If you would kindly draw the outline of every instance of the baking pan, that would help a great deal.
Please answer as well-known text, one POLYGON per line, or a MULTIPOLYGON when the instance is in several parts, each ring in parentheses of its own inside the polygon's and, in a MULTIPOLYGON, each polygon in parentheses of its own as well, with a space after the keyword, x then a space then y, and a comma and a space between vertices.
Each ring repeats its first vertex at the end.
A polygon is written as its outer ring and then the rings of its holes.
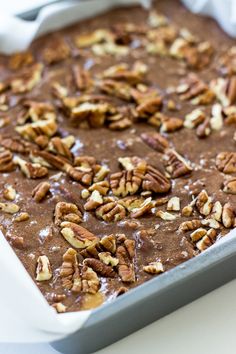
POLYGON ((73 334, 61 340, 51 343, 52 347, 62 353, 69 354, 84 354, 91 353, 111 344, 175 310, 188 303, 202 296, 236 277, 236 238, 231 236, 236 233, 234 230, 230 236, 196 257, 153 279, 131 290, 110 303, 102 306, 94 311, 82 328, 73 334))
MULTIPOLYGON (((81 329, 63 339, 52 342, 51 346, 62 353, 69 354, 86 354, 94 352, 104 347, 109 345, 183 306, 233 279, 236 277, 236 242, 235 231, 232 231, 230 236, 224 237, 224 239, 195 258, 191 259, 180 265, 131 290, 114 300, 94 310, 91 315, 81 329)), ((38 9, 34 9, 27 13, 19 14, 20 17, 31 20, 37 15, 38 9)))

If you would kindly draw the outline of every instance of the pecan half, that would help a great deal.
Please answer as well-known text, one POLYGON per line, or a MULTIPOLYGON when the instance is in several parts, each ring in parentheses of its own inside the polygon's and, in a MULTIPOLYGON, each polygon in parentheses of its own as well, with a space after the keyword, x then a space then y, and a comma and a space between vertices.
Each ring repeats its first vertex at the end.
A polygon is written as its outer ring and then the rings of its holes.
POLYGON ((93 243, 96 243, 98 239, 96 236, 85 228, 77 224, 70 222, 63 221, 60 226, 61 226, 61 233, 63 236, 73 247, 81 249, 85 248, 89 246, 93 243))
POLYGON ((149 132, 151 133, 142 133, 141 135, 141 139, 150 147, 159 152, 163 153, 165 150, 165 149, 169 147, 169 143, 167 139, 165 137, 158 133, 153 133, 149 132))
POLYGON ((39 202, 43 200, 46 196, 50 189, 50 183, 48 182, 42 182, 36 186, 33 190, 32 192, 32 196, 36 202, 39 202))
POLYGON ((62 202, 58 202, 56 205, 54 214, 55 218, 55 223, 56 225, 60 225, 63 221, 66 221, 71 222, 76 224, 81 222, 82 220, 82 214, 78 207, 75 204, 71 203, 62 202))
POLYGON ((48 150, 55 153, 60 155, 63 156, 69 160, 72 160, 73 155, 72 154, 66 143, 61 138, 57 137, 52 137, 54 138, 51 138, 49 143, 48 146, 48 150))
POLYGON ((177 178, 187 174, 191 173, 192 169, 191 165, 181 155, 174 150, 173 149, 169 149, 164 156, 164 163, 166 167, 167 172, 170 173, 171 177, 173 178, 177 178))
POLYGON ((157 169, 150 165, 147 165, 147 168, 146 173, 143 179, 142 186, 143 190, 146 191, 150 191, 156 193, 165 193, 169 191, 171 187, 171 184, 169 180, 157 169))
POLYGON ((12 153, 8 150, 2 150, 4 151, 0 151, 0 171, 1 173, 6 172, 10 172, 14 170, 15 168, 15 166, 13 162, 13 157, 12 153))
POLYGON ((41 256, 39 256, 37 260, 36 275, 36 280, 39 281, 46 281, 51 279, 52 277, 52 272, 50 264, 50 262, 47 256, 43 255, 41 256))
POLYGON ((148 198, 142 202, 141 203, 138 207, 135 207, 131 209, 131 214, 129 215, 133 218, 137 218, 142 216, 150 212, 154 205, 154 204, 151 197, 148 198))
POLYGON ((212 245, 215 241, 217 234, 215 230, 214 229, 210 229, 206 232, 208 233, 200 239, 196 244, 197 250, 198 248, 201 252, 203 251, 212 245))
POLYGON ((234 173, 236 172, 236 152, 222 152, 218 154, 216 158, 216 166, 220 172, 227 173, 227 174, 234 173))
POLYGON ((104 201, 104 204, 96 209, 96 216, 100 219, 102 219, 107 222, 118 221, 124 219, 126 216, 126 211, 123 205, 119 204, 116 200, 110 199, 108 197, 108 199, 104 201))
POLYGON ((135 274, 133 261, 135 246, 135 241, 126 239, 123 244, 118 246, 116 252, 116 257, 119 261, 118 266, 118 273, 122 281, 132 283, 130 282, 135 282, 135 274))
POLYGON ((146 167, 144 164, 140 163, 135 168, 131 170, 124 171, 115 173, 110 176, 110 184, 112 191, 115 196, 120 196, 124 197, 128 195, 132 195, 136 193, 140 187, 142 183, 142 180, 146 171, 146 167))
POLYGON ((48 136, 49 137, 53 136, 57 131, 57 124, 54 119, 50 119, 46 120, 40 120, 32 123, 28 123, 24 125, 15 127, 15 130, 26 139, 28 140, 35 141, 39 136, 44 135, 48 136))
POLYGON ((77 259, 77 253, 74 249, 70 248, 64 253, 63 257, 63 261, 62 265, 60 269, 60 275, 62 283, 63 288, 65 288, 74 292, 80 292, 82 288, 82 283, 79 271, 77 259))
POLYGON ((83 264, 91 268, 98 274, 105 277, 110 277, 112 278, 116 276, 116 274, 112 267, 108 265, 97 259, 91 258, 86 258, 83 262, 83 264))

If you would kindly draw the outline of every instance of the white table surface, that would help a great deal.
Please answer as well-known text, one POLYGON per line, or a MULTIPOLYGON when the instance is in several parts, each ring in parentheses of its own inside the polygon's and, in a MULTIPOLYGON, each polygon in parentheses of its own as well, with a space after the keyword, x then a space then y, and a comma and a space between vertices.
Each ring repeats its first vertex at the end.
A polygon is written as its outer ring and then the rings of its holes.
MULTIPOLYGON (((96 353, 101 354, 119 354, 123 353, 136 354, 200 354, 223 354, 235 354, 236 322, 236 279, 222 287, 165 317, 158 321, 106 348, 96 353)), ((0 354, 57 354, 58 352, 54 350, 47 344, 22 345, 14 344, 0 344, 0 354)))

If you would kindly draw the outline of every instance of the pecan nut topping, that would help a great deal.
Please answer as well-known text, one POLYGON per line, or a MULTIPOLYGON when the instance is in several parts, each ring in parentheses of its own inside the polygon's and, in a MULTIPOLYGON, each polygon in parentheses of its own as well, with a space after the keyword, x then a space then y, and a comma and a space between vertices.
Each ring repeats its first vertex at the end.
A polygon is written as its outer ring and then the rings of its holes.
POLYGON ((223 207, 222 214, 222 222, 225 228, 230 228, 234 226, 235 222, 235 212, 231 204, 230 203, 226 203, 223 207))
POLYGON ((82 279, 82 286, 83 292, 92 294, 96 294, 98 291, 100 287, 100 281, 98 277, 96 272, 91 268, 87 266, 83 266, 82 269, 81 273, 82 279))
POLYGON ((63 202, 58 202, 56 205, 54 214, 55 218, 55 224, 59 226, 63 221, 66 221, 74 223, 80 223, 82 220, 82 214, 76 204, 63 202))
POLYGON ((62 265, 60 269, 60 275, 62 283, 63 288, 65 288, 74 292, 80 292, 82 288, 82 283, 79 271, 77 257, 77 253, 74 249, 70 248, 64 253, 63 257, 63 261, 62 265))
POLYGON ((33 164, 17 156, 14 156, 13 161, 16 165, 18 165, 23 173, 28 178, 36 179, 41 178, 42 178, 48 175, 48 169, 45 167, 37 163, 33 163, 33 164))
POLYGON ((142 133, 141 135, 141 139, 150 147, 157 151, 162 153, 164 152, 167 147, 168 149, 169 144, 168 140, 165 137, 158 133, 142 133))
POLYGON ((63 221, 60 226, 61 226, 61 233, 66 240, 74 247, 80 249, 81 249, 85 248, 98 241, 98 238, 92 233, 85 228, 77 224, 70 222, 63 221))
POLYGON ((32 196, 36 202, 39 202, 43 200, 46 196, 50 189, 50 183, 48 182, 42 182, 36 186, 33 190, 32 192, 32 196))
POLYGON ((131 282, 135 282, 135 275, 134 266, 133 262, 135 245, 135 241, 126 239, 123 244, 118 246, 116 252, 116 257, 119 261, 118 266, 118 273, 122 281, 130 283, 131 282))
POLYGON ((148 165, 147 168, 146 173, 143 179, 142 186, 143 190, 146 191, 150 191, 156 193, 165 193, 169 191, 171 187, 171 182, 157 169, 150 165, 148 165))
POLYGON ((91 268, 98 274, 105 277, 110 277, 112 278, 116 276, 116 274, 112 267, 97 259, 91 258, 86 258, 83 262, 83 264, 91 268))
POLYGON ((159 274, 164 272, 164 268, 162 263, 160 262, 152 262, 147 265, 143 267, 143 270, 148 273, 151 274, 159 274))
POLYGON ((174 150, 173 149, 169 149, 164 156, 164 163, 166 167, 167 172, 170 173, 171 177, 173 178, 177 178, 185 175, 191 173, 192 169, 192 168, 188 161, 185 159, 178 153, 174 150))
POLYGON ((126 211, 123 205, 122 205, 115 200, 109 199, 108 199, 104 201, 104 204, 96 209, 96 216, 100 219, 102 219, 107 222, 118 221, 124 219, 126 216, 126 211))
POLYGON ((12 153, 8 150, 2 150, 4 151, 0 151, 0 171, 1 173, 6 172, 10 172, 14 170, 15 168, 15 166, 13 162, 13 157, 12 153))
POLYGON ((224 181, 223 187, 223 191, 226 193, 231 194, 236 194, 236 178, 234 178, 224 181))
POLYGON ((236 153, 234 152, 222 152, 218 154, 216 158, 216 166, 218 169, 220 171, 227 174, 234 173, 236 172, 236 153))
POLYGON ((41 282, 42 281, 46 281, 51 279, 52 277, 52 272, 50 262, 47 256, 45 255, 41 255, 43 256, 39 256, 37 260, 36 275, 36 280, 41 282))

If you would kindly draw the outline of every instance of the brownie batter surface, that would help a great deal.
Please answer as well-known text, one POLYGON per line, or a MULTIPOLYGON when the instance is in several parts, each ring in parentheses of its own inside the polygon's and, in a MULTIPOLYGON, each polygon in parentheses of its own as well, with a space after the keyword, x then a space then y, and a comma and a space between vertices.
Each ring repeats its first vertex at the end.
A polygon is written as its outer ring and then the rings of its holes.
POLYGON ((58 312, 75 311, 96 307, 117 297, 132 288, 198 255, 228 233, 235 226, 236 206, 236 152, 235 148, 236 100, 236 50, 231 39, 224 34, 213 20, 191 14, 176 0, 160 0, 155 2, 150 13, 139 7, 115 9, 105 14, 43 37, 33 42, 28 52, 0 57, 0 223, 4 235, 47 300, 58 312))

